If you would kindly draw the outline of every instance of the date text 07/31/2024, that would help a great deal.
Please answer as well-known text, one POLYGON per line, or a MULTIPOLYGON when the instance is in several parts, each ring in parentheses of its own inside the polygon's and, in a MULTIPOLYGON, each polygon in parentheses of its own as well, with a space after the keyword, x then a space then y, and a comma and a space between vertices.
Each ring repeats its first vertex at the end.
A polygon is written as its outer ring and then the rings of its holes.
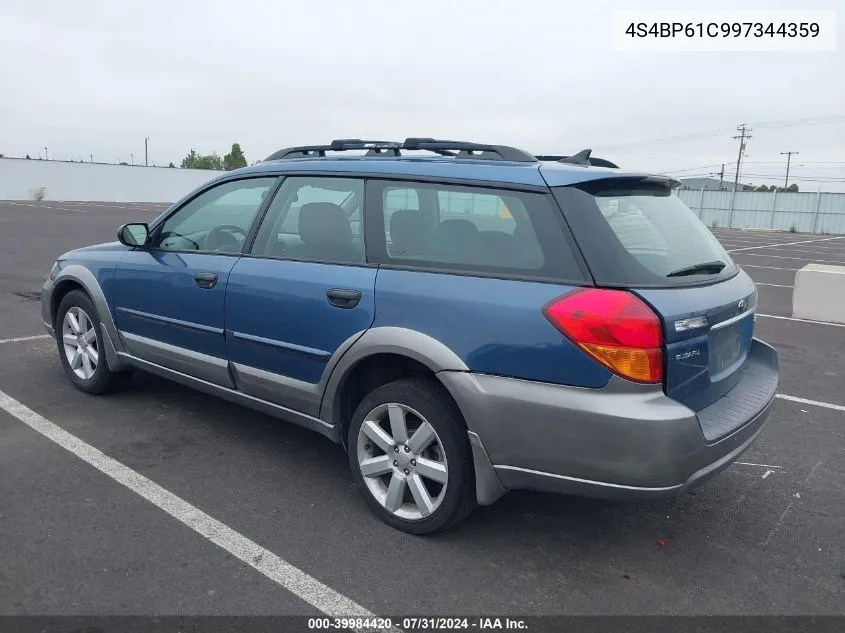
POLYGON ((524 630, 528 628, 525 620, 505 617, 480 617, 476 618, 458 617, 404 617, 395 619, 378 617, 364 617, 334 618, 325 617, 321 618, 308 618, 308 630, 346 630, 350 629, 361 630, 371 629, 375 631, 391 630, 395 626, 407 631, 414 630, 524 630))

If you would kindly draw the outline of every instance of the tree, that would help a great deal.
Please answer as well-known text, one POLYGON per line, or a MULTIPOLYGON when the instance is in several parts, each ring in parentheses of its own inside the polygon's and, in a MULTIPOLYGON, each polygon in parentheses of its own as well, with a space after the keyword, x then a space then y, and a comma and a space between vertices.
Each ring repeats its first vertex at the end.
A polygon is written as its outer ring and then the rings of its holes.
POLYGON ((188 155, 181 161, 181 168, 214 170, 223 171, 223 159, 215 153, 207 155, 200 155, 193 148, 188 155))
POLYGON ((26 154, 25 159, 30 160, 31 160, 31 156, 28 154, 26 154))
POLYGON ((174 166, 173 162, 170 162, 168 166, 168 168, 175 168, 175 164, 174 166))
POLYGON ((223 157, 224 169, 228 171, 247 166, 247 161, 238 142, 233 144, 230 152, 223 157))
POLYGON ((760 185, 756 190, 756 191, 761 192, 767 192, 771 190, 765 185, 760 185))
POLYGON ((784 190, 787 192, 799 192, 799 189, 797 184, 794 183, 790 185, 784 190))

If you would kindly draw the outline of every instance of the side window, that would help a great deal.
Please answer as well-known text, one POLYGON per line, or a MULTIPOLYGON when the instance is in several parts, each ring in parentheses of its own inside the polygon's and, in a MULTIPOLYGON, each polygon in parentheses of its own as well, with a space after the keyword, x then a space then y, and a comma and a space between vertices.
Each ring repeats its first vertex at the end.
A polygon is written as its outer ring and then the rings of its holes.
POLYGON ((187 203, 166 220, 156 235, 153 247, 164 250, 192 250, 208 252, 240 253, 255 217, 266 195, 276 181, 273 177, 240 180, 224 183, 206 191, 187 203))
POLYGON ((467 219, 474 223, 479 231, 496 231, 512 235, 516 227, 516 223, 505 200, 499 195, 453 191, 438 191, 438 203, 441 221, 447 219, 467 219))
POLYGON ((400 185, 386 187, 383 193, 383 212, 386 231, 389 241, 390 228, 394 219, 394 214, 396 214, 396 222, 401 223, 409 216, 420 217, 424 216, 420 209, 419 195, 415 189, 400 185))
POLYGON ((260 227, 251 253, 260 256, 315 261, 360 262, 365 261, 363 243, 362 214, 364 183, 362 179, 322 177, 297 177, 287 177, 274 199, 260 227))
MULTIPOLYGON (((381 196, 385 230, 386 256, 394 263, 409 262, 446 268, 496 272, 543 271, 547 266, 547 258, 538 238, 538 227, 546 228, 553 219, 553 212, 546 195, 500 190, 414 183, 414 189, 422 200, 430 200, 435 209, 396 208, 392 201, 398 192, 393 185, 385 185, 381 196), (425 195, 431 190, 436 195, 425 195)), ((560 233, 561 227, 551 226, 560 233)))

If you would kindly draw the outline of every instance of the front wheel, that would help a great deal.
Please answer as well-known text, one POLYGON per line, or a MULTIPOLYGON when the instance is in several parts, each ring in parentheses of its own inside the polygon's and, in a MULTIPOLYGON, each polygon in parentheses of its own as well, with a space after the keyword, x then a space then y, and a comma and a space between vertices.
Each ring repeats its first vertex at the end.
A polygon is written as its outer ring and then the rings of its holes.
POLYGON ((57 313, 55 330, 62 366, 67 376, 76 387, 85 393, 98 394, 112 390, 127 380, 130 374, 113 372, 109 367, 103 347, 103 337, 99 316, 94 304, 88 295, 78 289, 70 292, 62 299, 57 313))
POLYGON ((348 436, 349 458, 353 476, 373 512, 391 526, 411 534, 426 534, 441 530, 464 518, 475 506, 474 480, 470 448, 465 424, 458 410, 439 385, 430 381, 418 379, 403 379, 379 387, 365 397, 354 413, 348 436))

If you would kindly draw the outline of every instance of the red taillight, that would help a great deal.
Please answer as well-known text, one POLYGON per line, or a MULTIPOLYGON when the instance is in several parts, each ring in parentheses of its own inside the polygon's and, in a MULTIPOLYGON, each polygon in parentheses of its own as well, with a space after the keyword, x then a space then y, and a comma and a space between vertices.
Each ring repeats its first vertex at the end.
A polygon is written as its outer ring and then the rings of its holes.
POLYGON ((637 382, 658 383, 662 381, 662 332, 660 320, 646 304, 629 292, 599 289, 579 289, 566 294, 552 301, 544 307, 543 312, 547 319, 569 339, 607 368, 623 377, 637 382))

